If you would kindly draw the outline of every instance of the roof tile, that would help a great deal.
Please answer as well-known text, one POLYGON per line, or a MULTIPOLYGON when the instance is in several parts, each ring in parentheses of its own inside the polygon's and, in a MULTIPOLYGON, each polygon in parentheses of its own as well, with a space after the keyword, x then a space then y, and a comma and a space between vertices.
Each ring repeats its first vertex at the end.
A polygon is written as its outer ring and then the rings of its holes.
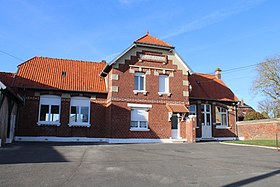
POLYGON ((105 80, 98 75, 102 70, 105 67, 106 63, 93 62, 76 60, 63 59, 43 57, 34 57, 18 66, 18 71, 15 83, 15 86, 20 87, 36 88, 47 89, 56 89, 76 91, 99 92, 106 92, 105 80))
POLYGON ((137 42, 139 43, 143 43, 155 45, 161 46, 172 47, 172 45, 155 37, 150 35, 148 32, 147 34, 143 36, 135 41, 137 44, 137 42))
POLYGON ((190 83, 192 87, 192 89, 190 93, 190 97, 196 98, 207 99, 219 100, 230 101, 238 101, 238 99, 230 89, 226 85, 223 81, 219 79, 214 75, 209 74, 193 73, 189 78, 190 83))

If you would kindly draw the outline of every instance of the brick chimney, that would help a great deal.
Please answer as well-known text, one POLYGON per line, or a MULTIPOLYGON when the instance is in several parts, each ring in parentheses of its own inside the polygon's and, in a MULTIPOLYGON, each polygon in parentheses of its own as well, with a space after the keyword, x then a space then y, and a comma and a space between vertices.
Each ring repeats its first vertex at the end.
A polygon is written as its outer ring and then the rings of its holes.
POLYGON ((215 71, 215 75, 217 79, 221 79, 221 71, 223 71, 219 68, 218 67, 215 71))

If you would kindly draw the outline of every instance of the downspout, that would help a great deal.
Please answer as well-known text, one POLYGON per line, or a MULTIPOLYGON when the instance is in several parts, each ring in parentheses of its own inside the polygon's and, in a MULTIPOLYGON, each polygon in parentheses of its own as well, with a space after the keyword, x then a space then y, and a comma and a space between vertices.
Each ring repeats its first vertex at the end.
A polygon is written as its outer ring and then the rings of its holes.
POLYGON ((236 141, 238 139, 238 135, 237 122, 237 107, 235 106, 239 103, 236 103, 234 106, 234 115, 235 113, 234 119, 235 131, 236 141))

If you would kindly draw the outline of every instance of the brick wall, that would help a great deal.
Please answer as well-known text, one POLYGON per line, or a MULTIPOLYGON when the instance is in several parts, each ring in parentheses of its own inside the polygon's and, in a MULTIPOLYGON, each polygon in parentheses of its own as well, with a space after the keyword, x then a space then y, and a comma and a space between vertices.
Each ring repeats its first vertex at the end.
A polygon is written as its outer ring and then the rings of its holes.
POLYGON ((63 92, 50 92, 34 90, 20 90, 20 94, 25 98, 24 106, 19 109, 19 122, 16 128, 16 132, 15 132, 17 136, 48 136, 69 137, 73 136, 86 137, 105 137, 105 133, 106 103, 107 94, 93 94, 96 96, 96 100, 91 101, 90 108, 90 127, 69 127, 70 109, 70 102, 72 96, 76 96, 91 97, 91 95, 87 93, 68 93, 70 98, 61 98, 60 126, 40 125, 42 126, 37 125, 38 120, 40 97, 40 95, 47 95, 45 94, 62 96, 63 92))
MULTIPOLYGON (((137 52, 128 52, 125 58, 121 60, 122 62, 113 67, 107 77, 109 89, 108 100, 109 101, 106 120, 106 136, 114 138, 171 138, 171 123, 168 119, 168 111, 166 107, 166 103, 175 103, 188 105, 188 96, 184 95, 183 92, 188 92, 188 85, 183 85, 183 80, 188 82, 188 75, 184 74, 170 59, 174 58, 169 56, 175 55, 165 50, 157 50, 157 54, 167 55, 169 59, 167 65, 160 62, 143 61, 139 61, 140 55, 146 51, 138 52, 142 50, 137 48, 137 52), (130 131, 131 108, 127 106, 128 103, 139 104, 149 104, 153 106, 149 109, 148 119, 149 117, 148 124, 149 131, 130 131), (148 69, 143 68, 142 71, 145 75, 146 90, 148 94, 139 93, 134 95, 134 73, 139 71, 138 67, 132 73, 130 65, 136 66, 158 68, 158 70, 152 69, 147 73, 148 69), (159 88, 159 76, 155 74, 155 70, 160 74, 164 74, 163 69, 173 69, 172 76, 169 76, 169 91, 172 92, 170 96, 158 94, 159 88), (118 88, 117 90, 113 90, 111 87, 118 88)), ((167 74, 170 75, 171 72, 166 71, 167 74)), ((153 48, 151 51, 155 51, 153 48)))
MULTIPOLYGON (((239 139, 250 140, 265 139, 270 140, 268 139, 275 140, 277 130, 277 128, 279 132, 280 126, 280 119, 278 118, 279 119, 260 120, 249 121, 237 122, 238 135, 239 139)), ((280 135, 278 131, 278 137, 280 135)))

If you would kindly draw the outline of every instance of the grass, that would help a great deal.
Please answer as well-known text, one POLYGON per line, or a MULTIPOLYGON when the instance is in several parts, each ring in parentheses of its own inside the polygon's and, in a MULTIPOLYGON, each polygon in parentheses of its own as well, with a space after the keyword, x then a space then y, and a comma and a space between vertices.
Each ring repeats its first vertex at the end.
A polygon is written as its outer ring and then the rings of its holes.
MULTIPOLYGON (((254 145, 263 146, 276 147, 276 140, 237 140, 233 141, 224 141, 227 143, 245 144, 254 145)), ((280 140, 278 143, 278 146, 280 146, 280 140)))

